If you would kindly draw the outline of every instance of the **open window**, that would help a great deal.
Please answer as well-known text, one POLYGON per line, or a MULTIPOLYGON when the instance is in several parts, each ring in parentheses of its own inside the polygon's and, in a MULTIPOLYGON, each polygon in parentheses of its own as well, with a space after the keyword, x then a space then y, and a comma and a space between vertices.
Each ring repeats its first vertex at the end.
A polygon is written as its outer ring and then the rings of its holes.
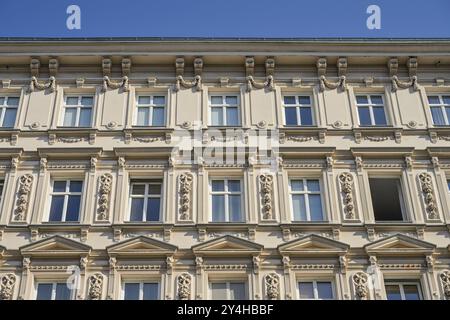
POLYGON ((374 215, 376 221, 405 221, 403 200, 401 190, 401 184, 399 178, 370 178, 369 181, 374 215))

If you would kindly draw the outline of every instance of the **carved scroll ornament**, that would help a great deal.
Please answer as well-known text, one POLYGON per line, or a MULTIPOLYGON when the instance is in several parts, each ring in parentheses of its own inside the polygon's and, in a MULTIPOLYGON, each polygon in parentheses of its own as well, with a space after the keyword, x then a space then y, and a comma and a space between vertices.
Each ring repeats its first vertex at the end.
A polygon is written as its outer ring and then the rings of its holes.
POLYGON ((354 219, 355 217, 355 208, 353 196, 353 190, 354 180, 353 176, 349 173, 348 172, 344 172, 339 175, 339 180, 341 185, 341 189, 343 194, 343 201, 345 216, 346 219, 354 219))
POLYGON ((98 211, 98 219, 100 220, 104 220, 108 219, 109 210, 110 196, 112 188, 112 182, 113 178, 111 174, 107 173, 106 173, 99 177, 100 186, 99 188, 98 211))
POLYGON ((449 270, 445 270, 439 276, 443 287, 444 295, 448 298, 450 298, 450 272, 449 270))
POLYGON ((32 186, 34 178, 31 174, 26 174, 21 176, 19 182, 19 188, 16 202, 17 206, 15 211, 14 221, 23 221, 26 219, 26 215, 29 204, 29 200, 32 186))
POLYGON ((180 220, 186 220, 190 218, 191 204, 191 196, 193 180, 193 176, 190 172, 185 172, 179 176, 179 180, 180 186, 179 184, 180 204, 180 220))
POLYGON ((259 176, 261 191, 262 208, 263 218, 266 219, 272 219, 273 217, 273 201, 272 197, 273 189, 273 176, 268 174, 263 174, 259 176))

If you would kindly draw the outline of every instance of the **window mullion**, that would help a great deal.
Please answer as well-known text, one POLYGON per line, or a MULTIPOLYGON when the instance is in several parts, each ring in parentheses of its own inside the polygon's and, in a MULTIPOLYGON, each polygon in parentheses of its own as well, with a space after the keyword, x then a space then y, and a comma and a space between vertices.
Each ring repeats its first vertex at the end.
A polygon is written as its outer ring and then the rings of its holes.
POLYGON ((373 111, 373 105, 369 105, 369 111, 371 122, 372 125, 376 125, 376 123, 373 111))
POLYGON ((56 285, 57 285, 56 283, 52 283, 52 289, 51 300, 56 300, 56 285))
POLYGON ((145 184, 144 196, 143 200, 144 198, 143 210, 142 221, 146 221, 147 219, 147 208, 148 196, 149 184, 145 184))
POLYGON ((444 119, 446 125, 449 125, 450 123, 450 119, 448 119, 445 105, 441 105, 442 112, 444 119))
POLYGON ((6 113, 6 107, 1 107, 2 111, 1 109, 0 124, 0 126, 3 126, 4 117, 6 113))
POLYGON ((148 121, 149 121, 148 125, 151 126, 153 125, 153 118, 154 106, 152 105, 148 107, 149 109, 149 116, 148 121))
POLYGON ((311 282, 313 283, 314 299, 317 299, 315 300, 319 299, 319 297, 317 287, 317 282, 315 281, 311 282))
POLYGON ((225 104, 223 104, 222 107, 223 118, 222 125, 228 125, 228 120, 226 116, 226 108, 227 108, 225 104))
POLYGON ((301 125, 302 121, 301 123, 300 111, 300 107, 298 106, 296 107, 297 123, 299 125, 301 125))

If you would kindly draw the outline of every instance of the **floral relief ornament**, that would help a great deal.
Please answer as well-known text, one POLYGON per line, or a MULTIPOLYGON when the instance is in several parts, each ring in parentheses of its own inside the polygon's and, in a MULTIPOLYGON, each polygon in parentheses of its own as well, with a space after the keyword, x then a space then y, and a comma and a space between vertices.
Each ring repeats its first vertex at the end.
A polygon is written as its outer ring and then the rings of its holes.
POLYGON ((261 191, 262 208, 263 218, 266 219, 272 219, 273 217, 273 201, 272 197, 273 187, 273 176, 269 174, 263 174, 259 176, 261 191))
POLYGON ((102 296, 103 286, 103 275, 99 273, 97 273, 89 277, 89 298, 92 300, 100 300, 102 296))
POLYGON ((450 272, 449 270, 445 270, 440 274, 440 278, 443 288, 444 291, 444 295, 448 298, 450 298, 450 272))
POLYGON ((14 287, 16 282, 16 277, 14 274, 10 273, 2 276, 0 282, 0 300, 11 300, 13 296, 14 287))
POLYGON ((29 92, 33 92, 37 90, 43 90, 48 89, 51 91, 49 92, 54 92, 56 89, 56 80, 54 76, 52 76, 50 77, 48 82, 44 83, 40 83, 34 75, 31 79, 29 88, 29 92))
POLYGON ((191 293, 191 287, 192 279, 191 275, 187 274, 188 273, 184 273, 180 275, 179 275, 177 280, 178 286, 178 296, 180 300, 189 300, 191 293))
POLYGON ((367 285, 368 281, 368 276, 366 273, 362 272, 356 272, 352 277, 352 281, 354 285, 355 289, 355 294, 361 299, 366 299, 368 296, 368 289, 367 285))
POLYGON ((341 188, 343 195, 343 201, 345 214, 345 218, 348 219, 354 219, 355 217, 355 207, 353 197, 353 189, 354 179, 353 177, 350 173, 346 172, 339 175, 339 179, 341 184, 341 188))
POLYGON ((189 219, 191 207, 191 195, 193 180, 193 176, 190 172, 185 172, 179 176, 180 185, 179 189, 180 197, 180 218, 181 220, 185 220, 189 219))
POLYGON ((19 182, 19 187, 17 199, 16 203, 17 207, 15 211, 15 215, 14 220, 17 221, 22 221, 26 219, 26 214, 28 207, 29 203, 29 199, 34 178, 31 174, 26 174, 21 176, 19 182))
POLYGON ((265 278, 266 292, 269 299, 273 300, 278 299, 280 291, 280 280, 278 275, 274 273, 270 273, 265 276, 265 278))
POLYGON ((111 174, 107 173, 106 173, 99 177, 100 185, 99 191, 98 208, 98 216, 99 220, 105 220, 108 218, 109 208, 110 196, 112 188, 112 182, 113 178, 111 174))
POLYGON ((438 217, 436 201, 434 195, 433 187, 432 182, 431 175, 427 173, 423 173, 419 174, 419 179, 421 184, 421 188, 422 190, 428 216, 429 219, 437 219, 438 217))

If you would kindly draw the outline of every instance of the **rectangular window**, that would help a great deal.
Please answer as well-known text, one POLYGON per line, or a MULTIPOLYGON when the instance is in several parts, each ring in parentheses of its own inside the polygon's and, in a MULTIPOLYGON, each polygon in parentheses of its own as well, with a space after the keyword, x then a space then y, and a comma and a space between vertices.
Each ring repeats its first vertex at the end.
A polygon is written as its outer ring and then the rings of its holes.
POLYGON ((385 113, 383 97, 382 95, 357 95, 356 98, 357 110, 358 108, 359 124, 362 126, 383 126, 387 125, 387 121, 385 113))
POLYGON ((19 97, 13 96, 1 96, 0 99, 0 127, 6 128, 10 128, 14 127, 19 103, 19 97))
POLYGON ((210 282, 211 296, 211 300, 246 300, 246 286, 245 282, 231 282, 210 282))
POLYGON ((370 178, 369 181, 373 209, 376 221, 404 221, 402 210, 402 202, 401 185, 399 179, 374 178, 370 178))
POLYGON ((239 100, 237 95, 211 95, 210 98, 210 122, 212 126, 239 126, 240 122, 239 111, 239 100))
POLYGON ((285 116, 285 126, 312 126, 313 124, 312 105, 310 96, 284 96, 283 101, 284 110, 285 116))
POLYGON ((135 181, 131 183, 130 200, 130 221, 160 221, 160 210, 162 186, 162 180, 151 180, 149 181, 135 181))
POLYGON ((304 299, 317 300, 334 299, 334 294, 333 290, 332 283, 328 281, 301 281, 303 282, 298 282, 299 298, 304 299))
POLYGON ((385 281, 385 287, 387 300, 422 300, 420 285, 418 282, 407 282, 403 281, 399 282, 393 281, 385 281))
POLYGON ((94 96, 83 96, 66 96, 64 100, 64 110, 63 127, 90 127, 92 120, 92 113, 94 100, 94 96))
POLYGON ((159 300, 159 282, 128 282, 123 284, 123 296, 124 300, 159 300))
POLYGON ((243 219, 242 214, 241 189, 241 180, 233 180, 226 179, 222 180, 211 180, 211 202, 212 222, 242 222, 243 219))
POLYGON ((293 217, 294 221, 324 221, 324 216, 322 206, 320 184, 319 180, 307 179, 292 179, 290 182, 290 188, 292 207, 293 217))
POLYGON ((135 125, 140 126, 164 126, 165 124, 166 96, 157 96, 149 95, 141 96, 141 95, 137 97, 137 111, 135 125))
POLYGON ((83 184, 83 181, 69 180, 65 180, 61 181, 53 181, 53 190, 51 194, 51 203, 49 217, 49 221, 55 222, 58 221, 62 222, 75 221, 79 221, 80 208, 83 184))
POLYGON ((439 126, 450 125, 450 95, 433 95, 428 97, 428 103, 429 103, 433 121, 433 124, 439 126))
POLYGON ((56 282, 52 283, 37 283, 37 291, 36 300, 72 300, 72 292, 68 287, 67 283, 59 283, 56 282))

